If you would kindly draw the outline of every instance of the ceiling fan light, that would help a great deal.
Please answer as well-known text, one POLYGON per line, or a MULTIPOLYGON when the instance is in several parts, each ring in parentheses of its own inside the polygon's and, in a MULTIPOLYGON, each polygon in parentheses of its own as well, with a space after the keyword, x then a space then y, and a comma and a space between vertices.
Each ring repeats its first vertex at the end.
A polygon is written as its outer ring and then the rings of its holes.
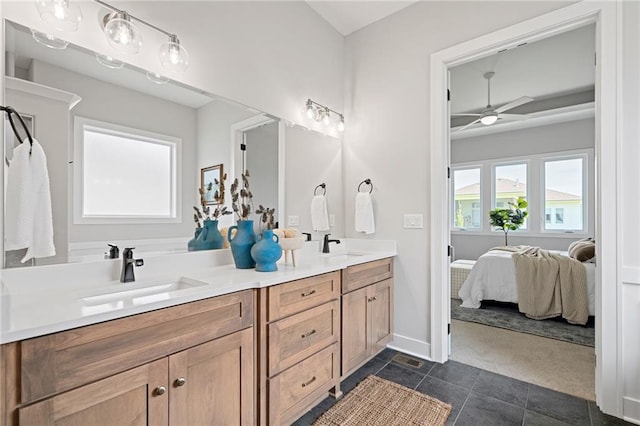
POLYGON ((127 54, 137 54, 142 44, 142 37, 136 26, 132 23, 129 15, 124 11, 120 12, 115 12, 106 16, 105 21, 106 23, 104 29, 108 41, 111 46, 119 52, 127 54))
POLYGON ((74 4, 70 4, 69 0, 38 0, 36 3, 36 7, 42 20, 53 26, 55 29, 63 31, 77 31, 82 18, 82 13, 79 7, 74 4))
POLYGON ((490 115, 486 115, 481 118, 480 121, 483 125, 491 125, 495 123, 496 122, 498 118, 497 114, 488 114, 490 115))
POLYGON ((185 48, 180 43, 176 35, 171 35, 168 42, 163 43, 160 47, 159 56, 162 65, 166 70, 183 72, 187 69, 189 62, 189 55, 185 48))

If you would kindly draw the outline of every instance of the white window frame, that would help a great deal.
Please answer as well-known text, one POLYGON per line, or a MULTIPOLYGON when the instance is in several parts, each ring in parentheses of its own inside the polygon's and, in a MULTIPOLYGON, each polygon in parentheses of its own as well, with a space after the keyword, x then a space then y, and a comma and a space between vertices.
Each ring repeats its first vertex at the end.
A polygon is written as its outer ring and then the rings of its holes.
POLYGON ((73 195, 73 224, 146 224, 169 223, 182 223, 181 199, 182 177, 182 139, 171 136, 125 126, 82 117, 75 117, 74 121, 73 160, 73 176, 70 184, 73 195), (140 141, 168 146, 171 150, 171 192, 170 197, 171 213, 166 216, 131 216, 125 215, 119 216, 111 215, 99 216, 93 215, 87 216, 83 214, 83 194, 84 184, 83 180, 84 160, 84 128, 97 131, 101 133, 124 137, 140 141))
MULTIPOLYGON (((593 149, 584 150, 561 153, 557 153, 553 155, 548 154, 540 158, 540 202, 544 211, 545 199, 546 175, 545 164, 548 162, 578 159, 582 159, 582 203, 583 229, 579 230, 557 229, 546 229, 544 219, 540 229, 540 233, 548 236, 555 234, 582 235, 591 234, 591 222, 588 216, 589 208, 589 203, 593 202, 589 194, 591 188, 593 188, 589 170, 589 166, 593 160, 593 149)), ((552 212, 552 223, 556 223, 555 208, 552 212)))
MULTIPOLYGON (((595 192, 595 180, 592 170, 594 166, 594 151, 591 147, 574 150, 551 153, 536 154, 525 156, 498 158, 469 162, 456 163, 451 165, 452 177, 450 184, 451 192, 451 206, 453 206, 454 183, 453 171, 480 167, 481 195, 480 199, 481 207, 481 214, 484 218, 481 222, 481 229, 468 230, 451 227, 451 235, 480 235, 487 236, 502 232, 490 226, 487 215, 489 210, 496 204, 495 191, 496 167, 508 165, 527 164, 527 197, 528 205, 527 228, 509 232, 525 237, 576 238, 582 236, 593 235, 595 223, 588 213, 595 205, 594 197, 588 195, 595 192), (583 170, 583 231, 551 230, 545 230, 544 175, 544 165, 546 161, 569 159, 584 157, 583 170)), ((449 219, 453 224, 453 210, 449 219)))
POLYGON ((450 184, 452 197, 450 201, 451 205, 450 221, 452 230, 468 233, 479 233, 483 231, 485 226, 484 221, 481 220, 480 224, 480 228, 457 228, 454 226, 455 210, 455 172, 459 171, 475 169, 479 169, 480 173, 480 211, 482 216, 484 209, 484 191, 485 185, 483 181, 483 164, 479 163, 468 164, 453 166, 450 168, 451 174, 450 184))

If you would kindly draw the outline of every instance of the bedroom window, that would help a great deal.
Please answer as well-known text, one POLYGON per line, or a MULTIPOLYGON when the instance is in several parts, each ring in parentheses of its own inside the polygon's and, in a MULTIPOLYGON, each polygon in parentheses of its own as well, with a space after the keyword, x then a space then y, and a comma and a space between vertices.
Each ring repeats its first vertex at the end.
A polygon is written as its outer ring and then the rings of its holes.
POLYGON ((179 219, 177 215, 177 157, 179 153, 179 140, 168 136, 153 134, 145 131, 77 117, 75 121, 75 135, 74 212, 74 223, 117 223, 174 222, 179 219))
POLYGON ((584 202, 583 198, 585 184, 584 167, 584 157, 555 159, 544 161, 544 194, 545 212, 553 211, 552 221, 545 220, 545 230, 566 231, 584 230, 584 202))
MULTIPOLYGON (((499 165, 494 166, 494 177, 495 179, 493 189, 494 205, 498 208, 505 208, 509 205, 508 203, 513 201, 519 197, 528 200, 527 182, 527 163, 515 163, 517 164, 499 165)), ((520 229, 527 229, 527 220, 520 229)))
POLYGON ((455 229, 479 230, 481 226, 480 216, 481 218, 481 187, 480 182, 481 170, 478 166, 473 168, 469 168, 453 170, 453 192, 454 196, 452 212, 452 224, 455 229))

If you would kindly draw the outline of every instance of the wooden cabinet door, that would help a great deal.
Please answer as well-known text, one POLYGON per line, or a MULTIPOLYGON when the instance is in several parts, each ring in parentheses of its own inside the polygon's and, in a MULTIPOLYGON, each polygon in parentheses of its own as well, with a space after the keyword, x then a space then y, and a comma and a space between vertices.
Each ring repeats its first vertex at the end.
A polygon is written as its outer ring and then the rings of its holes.
POLYGON ((126 425, 168 425, 168 386, 167 381, 168 359, 164 358, 61 394, 19 409, 19 422, 21 426, 36 425, 54 425, 58 426, 93 425, 117 426, 126 425))
POLYGON ((180 352, 169 357, 169 371, 170 401, 169 410, 170 424, 175 426, 224 425, 250 425, 254 423, 253 384, 253 330, 249 328, 180 352))
POLYGON ((392 340, 393 320, 393 290, 392 279, 387 279, 369 287, 369 299, 370 342, 370 354, 372 355, 382 350, 388 342, 392 340))
POLYGON ((369 344, 367 318, 368 304, 368 289, 367 287, 342 295, 342 375, 346 374, 355 367, 364 361, 369 356, 369 344))

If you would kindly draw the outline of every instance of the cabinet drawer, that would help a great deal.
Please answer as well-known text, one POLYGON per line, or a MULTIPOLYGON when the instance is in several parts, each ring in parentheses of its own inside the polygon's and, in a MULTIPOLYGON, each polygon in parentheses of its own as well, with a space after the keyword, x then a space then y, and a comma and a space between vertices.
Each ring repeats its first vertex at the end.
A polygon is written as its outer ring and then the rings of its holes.
POLYGON ((167 355, 251 326, 253 322, 253 295, 251 290, 247 290, 150 312, 23 341, 21 345, 21 402, 25 403, 85 384, 138 366, 167 355))
POLYGON ((269 424, 287 424, 308 409, 308 405, 329 391, 333 386, 337 385, 339 378, 339 343, 334 344, 269 380, 269 424))
POLYGON ((393 277, 393 258, 388 258, 379 260, 365 263, 348 267, 342 271, 342 292, 343 294, 366 286, 393 277))
POLYGON ((312 354, 338 340, 340 325, 340 303, 338 299, 333 301, 269 324, 269 376, 273 376, 279 372, 288 368, 312 354))
POLYGON ((340 272, 336 271, 330 273, 324 274, 273 286, 268 289, 268 302, 269 306, 268 315, 268 321, 273 321, 305 310, 318 305, 322 304, 339 297, 340 291, 340 272))

